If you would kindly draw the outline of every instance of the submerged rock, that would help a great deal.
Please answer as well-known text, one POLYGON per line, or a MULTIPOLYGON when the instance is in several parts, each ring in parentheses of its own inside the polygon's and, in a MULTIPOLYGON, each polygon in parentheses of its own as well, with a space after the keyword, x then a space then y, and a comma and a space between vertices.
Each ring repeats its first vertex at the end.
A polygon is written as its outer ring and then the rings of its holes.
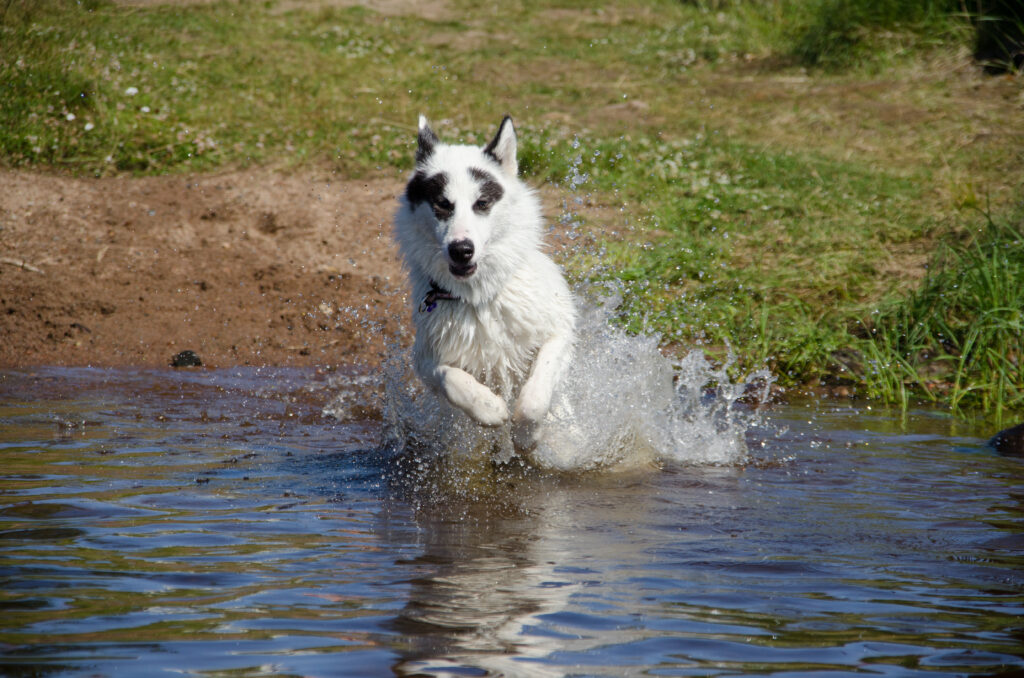
POLYGON ((202 362, 198 354, 191 350, 183 350, 172 358, 170 365, 175 368, 186 367, 197 367, 202 366, 202 362))
POLYGON ((1000 454, 1006 456, 1011 456, 1024 457, 1024 424, 1018 425, 1001 431, 994 436, 988 441, 988 445, 994 449, 1000 454))

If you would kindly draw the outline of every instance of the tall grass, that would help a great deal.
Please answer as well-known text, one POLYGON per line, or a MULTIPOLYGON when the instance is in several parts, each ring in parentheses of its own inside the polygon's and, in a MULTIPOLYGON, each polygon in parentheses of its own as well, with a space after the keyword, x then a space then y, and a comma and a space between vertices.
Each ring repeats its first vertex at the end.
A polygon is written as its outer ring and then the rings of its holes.
POLYGON ((956 42, 958 33, 965 37, 968 24, 961 0, 821 0, 805 4, 805 22, 794 36, 792 50, 799 60, 808 65, 836 68, 848 67, 894 47, 901 39, 913 42, 956 42))
POLYGON ((936 253, 931 271, 920 288, 881 311, 868 323, 869 335, 862 344, 869 363, 863 376, 872 394, 891 401, 906 402, 913 391, 947 403, 955 410, 978 409, 992 413, 998 421, 1007 411, 1024 409, 1024 211, 1013 220, 997 220, 986 214, 982 226, 963 241, 944 242, 936 253))

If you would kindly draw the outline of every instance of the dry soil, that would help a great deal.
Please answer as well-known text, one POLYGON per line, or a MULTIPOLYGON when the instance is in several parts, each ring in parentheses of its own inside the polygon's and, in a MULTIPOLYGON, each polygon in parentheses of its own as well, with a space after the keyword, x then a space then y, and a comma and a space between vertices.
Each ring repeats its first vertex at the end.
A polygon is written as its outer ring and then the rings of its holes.
POLYGON ((208 365, 328 365, 378 362, 385 334, 394 336, 405 314, 404 279, 390 235, 390 223, 402 182, 388 179, 342 180, 328 172, 284 173, 258 169, 203 176, 75 178, 0 170, 0 368, 39 365, 166 366, 179 351, 192 350, 208 365))

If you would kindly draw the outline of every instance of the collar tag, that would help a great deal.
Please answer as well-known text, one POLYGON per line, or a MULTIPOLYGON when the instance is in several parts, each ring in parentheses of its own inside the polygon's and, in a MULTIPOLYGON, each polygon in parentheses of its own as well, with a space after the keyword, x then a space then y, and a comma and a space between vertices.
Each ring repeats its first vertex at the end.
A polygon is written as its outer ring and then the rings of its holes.
POLYGON ((419 312, 424 312, 429 313, 436 309, 438 300, 458 301, 461 299, 450 292, 442 288, 434 281, 430 280, 431 289, 425 295, 419 306, 419 312))

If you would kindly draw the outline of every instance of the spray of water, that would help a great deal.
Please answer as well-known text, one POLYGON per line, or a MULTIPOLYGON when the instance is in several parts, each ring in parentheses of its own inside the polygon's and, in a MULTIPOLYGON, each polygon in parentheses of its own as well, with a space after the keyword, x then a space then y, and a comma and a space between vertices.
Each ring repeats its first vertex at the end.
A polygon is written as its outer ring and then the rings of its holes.
POLYGON ((495 464, 522 460, 543 468, 568 471, 674 464, 736 464, 746 460, 745 432, 756 423, 758 406, 766 400, 773 377, 764 369, 737 380, 729 377, 730 362, 716 366, 696 349, 679 360, 668 359, 659 349, 656 334, 629 334, 611 322, 620 297, 606 295, 598 302, 581 302, 575 360, 556 396, 537 449, 520 453, 513 448, 510 425, 491 429, 480 427, 437 395, 422 388, 409 368, 411 361, 407 351, 393 350, 385 366, 384 401, 385 444, 389 449, 426 463, 440 455, 462 460, 485 459, 495 464))

